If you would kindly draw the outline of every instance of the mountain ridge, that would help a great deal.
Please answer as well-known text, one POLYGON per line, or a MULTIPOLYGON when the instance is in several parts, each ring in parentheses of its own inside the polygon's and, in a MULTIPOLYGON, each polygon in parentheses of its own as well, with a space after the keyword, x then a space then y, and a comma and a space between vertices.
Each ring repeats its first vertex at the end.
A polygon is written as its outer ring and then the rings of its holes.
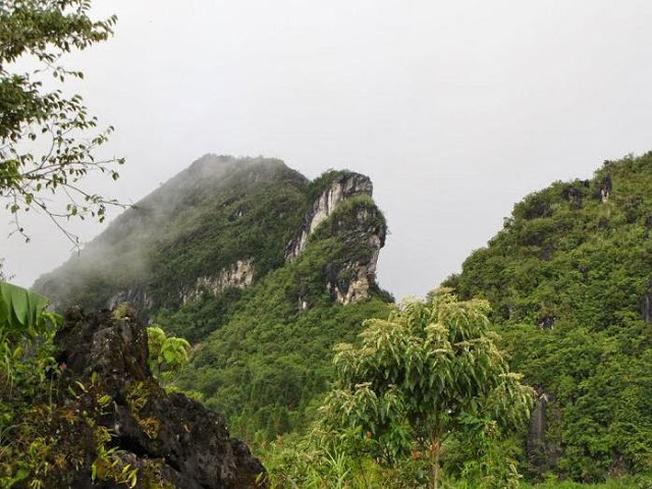
POLYGON ((36 289, 53 299, 59 308, 76 304, 88 308, 111 308, 125 301, 134 304, 141 319, 159 324, 170 334, 181 336, 196 344, 194 360, 178 381, 181 387, 206 401, 206 405, 227 416, 234 431, 250 440, 260 431, 270 438, 306 424, 308 408, 326 388, 331 369, 329 352, 338 341, 355 338, 366 318, 385 314, 392 299, 376 282, 377 259, 386 239, 387 222, 373 200, 373 185, 369 177, 347 170, 330 170, 310 181, 277 159, 231 157, 205 155, 118 217, 88 248, 88 252, 38 280, 36 289), (220 381, 226 376, 244 378, 235 385, 220 381))

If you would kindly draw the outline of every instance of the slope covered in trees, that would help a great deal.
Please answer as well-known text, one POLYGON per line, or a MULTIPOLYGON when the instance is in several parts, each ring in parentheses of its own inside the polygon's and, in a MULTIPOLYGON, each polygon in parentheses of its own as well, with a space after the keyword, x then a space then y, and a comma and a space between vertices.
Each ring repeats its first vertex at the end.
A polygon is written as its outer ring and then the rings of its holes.
POLYGON ((308 180, 278 160, 255 158, 238 159, 226 156, 205 155, 119 216, 102 234, 57 270, 40 278, 34 286, 62 307, 72 304, 79 304, 86 307, 101 307, 127 300, 133 302, 145 311, 163 306, 176 307, 183 302, 184 294, 193 289, 199 277, 220 271, 243 256, 256 261, 255 276, 260 277, 283 262, 283 250, 294 229, 299 226, 307 205, 308 180))
MULTIPOLYGON (((175 386, 193 394, 211 408, 225 414, 235 433, 260 447, 278 435, 311 428, 334 375, 332 348, 342 341, 356 344, 365 319, 394 315, 391 298, 375 282, 376 260, 385 240, 386 221, 372 199, 370 179, 356 173, 330 171, 311 182, 276 160, 208 156, 199 160, 121 216, 79 256, 37 282, 38 289, 62 306, 77 303, 90 307, 106 307, 130 300, 142 316, 193 343, 191 363, 178 376, 175 386)), ((478 461, 478 475, 490 467, 516 481, 517 470, 536 480, 550 473, 580 481, 601 481, 608 477, 650 471, 652 456, 652 267, 652 154, 605 163, 591 179, 557 183, 525 198, 486 248, 476 251, 464 262, 463 271, 444 282, 464 301, 485 299, 491 304, 490 320, 500 335, 499 346, 507 352, 511 370, 525 374, 523 381, 536 391, 529 427, 514 437, 482 449, 490 466, 478 461), (509 474, 501 472, 507 459, 511 461, 509 474)), ((464 479, 474 448, 449 444, 442 449, 442 466, 451 477, 464 479)), ((286 451, 265 451, 271 467, 287 476, 286 451)), ((352 470, 364 480, 365 470, 356 465, 352 470)), ((332 454, 325 453, 326 468, 332 454)), ((406 464, 411 471, 420 464, 406 464)))
POLYGON ((448 279, 446 285, 454 287, 463 298, 481 297, 489 300, 514 369, 525 374, 525 382, 537 388, 538 398, 527 441, 530 471, 540 474, 550 470, 578 480, 599 480, 609 475, 650 470, 652 463, 652 318, 652 152, 640 157, 604 163, 591 180, 556 183, 516 204, 512 215, 487 247, 474 252, 465 262, 461 273, 448 279))
POLYGON ((376 261, 386 235, 386 221, 371 197, 372 183, 366 176, 346 171, 330 171, 311 182, 278 160, 204 156, 115 220, 95 241, 57 270, 39 279, 35 287, 63 308, 76 303, 88 308, 112 307, 127 300, 136 306, 141 317, 159 324, 167 332, 194 342, 193 360, 177 383, 204 400, 207 405, 227 415, 235 432, 252 439, 256 436, 267 439, 305 425, 314 398, 325 390, 331 373, 330 351, 338 341, 354 339, 365 318, 385 315, 391 298, 375 282, 376 261))

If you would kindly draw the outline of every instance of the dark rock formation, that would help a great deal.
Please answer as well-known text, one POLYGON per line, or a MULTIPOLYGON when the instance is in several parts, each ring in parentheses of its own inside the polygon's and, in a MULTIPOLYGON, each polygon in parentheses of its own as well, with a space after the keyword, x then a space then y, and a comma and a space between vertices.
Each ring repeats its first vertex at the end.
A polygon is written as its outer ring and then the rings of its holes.
POLYGON ((137 488, 154 487, 188 489, 247 488, 264 487, 259 481, 265 470, 243 442, 230 437, 224 418, 181 394, 167 394, 154 379, 147 365, 147 334, 143 325, 129 318, 115 320, 108 311, 88 315, 73 309, 67 313, 65 323, 56 336, 57 360, 63 368, 59 404, 66 426, 66 444, 83 447, 81 456, 72 469, 52 473, 52 487, 99 488, 126 487, 120 484, 120 470, 128 465, 127 471, 137 469, 137 488), (101 454, 110 449, 110 458, 119 470, 114 472, 101 454), (91 475, 94 465, 96 474, 95 481, 91 475), (98 434, 106 433, 104 442, 98 434))
POLYGON ((384 246, 386 237, 386 227, 384 219, 377 208, 362 207, 339 219, 334 219, 330 224, 329 234, 338 237, 350 250, 343 259, 329 264, 326 271, 327 279, 327 289, 335 301, 341 304, 348 304, 368 297, 371 290, 376 284, 376 268, 380 250, 384 246))
POLYGON ((565 200, 569 202, 571 208, 576 210, 582 208, 582 204, 583 194, 582 186, 587 186, 582 182, 576 182, 567 186, 562 192, 562 196, 565 200))
POLYGON ((556 317, 553 315, 546 314, 548 315, 544 315, 539 318, 538 323, 540 328, 546 330, 553 329, 554 325, 556 321, 556 317))
POLYGON ((612 191, 612 180, 610 175, 606 175, 603 180, 600 190, 600 195, 603 203, 607 202, 612 191))
POLYGON ((151 298, 148 293, 145 286, 137 284, 132 287, 118 293, 111 297, 106 305, 107 309, 113 309, 123 303, 128 303, 133 305, 138 311, 146 310, 152 307, 153 305, 151 298))
POLYGON ((534 476, 539 477, 553 469, 558 465, 561 452, 559 426, 558 420, 561 414, 553 396, 539 388, 537 396, 531 414, 526 446, 526 452, 528 460, 528 470, 534 476))
MULTIPOLYGON (((373 187, 371 180, 366 176, 351 172, 342 172, 335 177, 315 199, 305 216, 302 224, 295 236, 287 245, 285 251, 286 260, 291 261, 297 258, 304 250, 312 236, 326 226, 330 229, 324 234, 338 237, 350 251, 344 259, 329 264, 326 271, 327 279, 326 287, 334 300, 341 304, 348 304, 369 297, 371 290, 375 285, 376 266, 380 249, 384 246, 386 234, 386 226, 381 213, 377 208, 364 205, 355 206, 346 213, 336 215, 339 206, 351 199, 361 196, 372 197, 373 187)), ((298 300, 300 309, 306 309, 309 305, 301 294, 298 300)))
POLYGON ((527 452, 530 468, 536 472, 540 472, 548 466, 546 454, 546 442, 545 438, 546 428, 546 412, 549 399, 545 392, 539 395, 535 402, 534 408, 531 413, 530 425, 527 440, 527 452))

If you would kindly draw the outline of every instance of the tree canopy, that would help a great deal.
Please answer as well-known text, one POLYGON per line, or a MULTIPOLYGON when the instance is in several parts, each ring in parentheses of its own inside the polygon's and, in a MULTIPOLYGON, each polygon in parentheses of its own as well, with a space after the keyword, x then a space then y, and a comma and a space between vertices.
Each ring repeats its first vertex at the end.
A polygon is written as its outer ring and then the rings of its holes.
POLYGON ((489 329, 488 302, 479 300, 459 301, 445 289, 430 295, 426 301, 408 302, 393 311, 387 320, 371 319, 366 321, 359 345, 339 344, 334 361, 337 371, 336 388, 329 393, 321 410, 323 426, 349 432, 352 436, 352 443, 370 454, 374 459, 394 463, 415 449, 429 460, 431 487, 438 488, 440 460, 443 445, 449 437, 469 432, 470 427, 481 429, 488 423, 500 430, 508 431, 523 426, 528 419, 533 389, 520 384, 520 375, 510 372, 506 359, 496 346, 495 337, 489 329))
POLYGON ((114 165, 124 163, 121 158, 96 158, 97 149, 106 142, 113 128, 99 129, 96 117, 90 115, 81 96, 64 94, 61 84, 69 78, 83 79, 83 72, 65 67, 61 60, 64 55, 75 50, 81 50, 111 37, 117 18, 113 16, 102 20, 93 20, 90 16, 91 1, 87 0, 0 0, 0 201, 13 216, 15 231, 30 239, 20 220, 21 214, 32 209, 45 213, 70 240, 77 243, 77 238, 66 229, 65 221, 74 217, 91 217, 103 222, 107 206, 118 203, 88 189, 83 180, 91 172, 105 173, 115 180, 119 177, 114 165))
POLYGON ((492 304, 492 321, 496 324, 506 351, 511 354, 511 365, 525 376, 524 380, 548 398, 544 435, 528 450, 529 472, 539 476, 551 472, 577 480, 594 483, 616 473, 649 473, 652 469, 652 346, 651 312, 652 278, 652 152, 637 157, 629 156, 617 161, 606 161, 591 179, 559 182, 528 196, 515 205, 512 215, 486 248, 475 251, 464 263, 462 273, 449 279, 447 285, 454 287, 461 298, 484 297, 492 304))

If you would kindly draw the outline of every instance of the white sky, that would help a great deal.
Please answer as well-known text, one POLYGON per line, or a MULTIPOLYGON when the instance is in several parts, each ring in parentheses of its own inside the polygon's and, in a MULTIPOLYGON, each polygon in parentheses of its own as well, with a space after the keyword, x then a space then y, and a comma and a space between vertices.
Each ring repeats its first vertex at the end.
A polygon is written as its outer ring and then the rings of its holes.
MULTIPOLYGON (((206 152, 278 157, 311 178, 330 167, 349 168, 372 176, 376 200, 387 216, 391 232, 380 262, 380 284, 399 296, 423 294, 459 267, 472 250, 482 246, 501 226, 517 199, 556 180, 590 176, 603 160, 652 150, 652 3, 648 0, 455 0, 331 0, 327 1, 95 0, 97 14, 118 14, 117 36, 74 57, 70 63, 84 70, 87 77, 79 88, 92 112, 118 129, 106 150, 129 159, 119 183, 102 189, 125 201, 136 201, 206 152)), ((27 246, 19 238, 3 239, 10 229, 7 216, 0 214, 0 253, 18 283, 26 285, 67 258, 71 247, 55 229, 34 217, 27 222, 33 241, 27 246)), ((94 237, 104 226, 86 223, 71 225, 85 240, 94 237)))

